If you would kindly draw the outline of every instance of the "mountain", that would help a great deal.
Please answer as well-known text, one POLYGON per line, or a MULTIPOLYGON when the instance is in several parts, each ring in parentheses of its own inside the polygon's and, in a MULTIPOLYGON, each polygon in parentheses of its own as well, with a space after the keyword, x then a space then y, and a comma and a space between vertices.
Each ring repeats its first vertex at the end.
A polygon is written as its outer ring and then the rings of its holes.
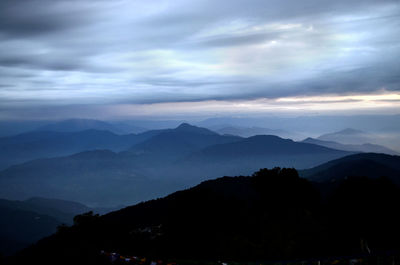
POLYGON ((60 221, 53 217, 35 212, 13 207, 12 201, 9 206, 4 200, 0 200, 0 254, 11 254, 28 246, 38 240, 46 236, 53 234, 56 230, 57 226, 61 225, 60 221))
POLYGON ((282 137, 288 137, 292 135, 288 132, 283 130, 275 129, 271 129, 260 127, 248 127, 232 126, 228 126, 217 130, 217 132, 223 135, 234 135, 244 137, 249 137, 257 135, 274 135, 282 137))
POLYGON ((109 131, 118 134, 125 134, 138 133, 146 131, 144 128, 135 126, 131 124, 122 122, 106 122, 98 120, 88 119, 70 119, 49 123, 40 127, 35 130, 39 131, 43 131, 66 132, 75 132, 87 130, 94 130, 109 131))
POLYGON ((6 207, 14 210, 18 210, 37 213, 38 214, 49 216, 55 218, 58 222, 68 224, 68 225, 72 224, 73 218, 75 215, 94 210, 84 205, 76 202, 55 199, 51 199, 39 197, 35 197, 22 201, 15 201, 0 199, 0 207, 6 207))
POLYGON ((229 126, 250 127, 254 126, 258 127, 277 128, 291 132, 295 132, 307 135, 321 134, 323 132, 329 132, 352 127, 365 131, 377 133, 386 133, 390 132, 398 134, 400 131, 400 114, 390 115, 339 115, 330 115, 291 116, 285 117, 272 115, 253 117, 246 116, 242 117, 220 117, 210 118, 196 123, 198 126, 216 129, 220 129, 229 126))
MULTIPOLYGON (((133 137, 133 142, 139 139, 145 141, 141 144, 135 145, 128 151, 117 153, 107 150, 98 150, 82 152, 69 156, 34 160, 8 168, 0 172, 0 197, 11 199, 25 199, 36 196, 42 196, 82 202, 91 206, 113 206, 121 204, 134 203, 164 195, 183 187, 182 183, 159 175, 160 170, 169 162, 209 145, 234 141, 241 138, 228 136, 222 136, 203 128, 183 124, 174 129, 150 131, 133 137)), ((113 135, 121 140, 123 145, 130 145, 132 141, 124 141, 124 136, 113 135)), ((92 136, 85 144, 94 139, 92 136)))
POLYGON ((264 135, 260 136, 254 136, 230 143, 214 145, 203 149, 190 155, 175 163, 185 172, 191 172, 195 176, 205 178, 215 177, 219 175, 246 175, 260 168, 277 166, 284 167, 307 168, 344 156, 351 154, 350 152, 336 150, 312 144, 300 143, 287 139, 283 139, 279 137, 270 135, 264 135), (190 169, 198 169, 194 171, 190 169))
POLYGON ((122 204, 130 204, 162 196, 179 189, 197 184, 203 180, 217 177, 221 175, 233 175, 248 174, 259 168, 277 166, 287 166, 301 168, 305 168, 313 166, 350 154, 349 152, 335 150, 311 144, 299 143, 274 136, 257 136, 245 139, 233 136, 222 136, 209 130, 185 124, 183 124, 174 129, 156 131, 152 137, 134 146, 127 151, 117 153, 107 150, 99 150, 83 152, 70 156, 36 160, 13 166, 0 172, 0 197, 16 200, 26 199, 32 197, 41 196, 81 202, 92 207, 103 206, 109 207, 122 204))
POLYGON ((24 264, 28 263, 53 264, 56 259, 58 264, 109 264, 107 256, 102 256, 101 252, 116 252, 125 257, 133 256, 146 257, 148 262, 161 259, 164 263, 176 262, 180 264, 214 264, 218 261, 226 261, 230 263, 265 263, 282 260, 305 259, 334 256, 345 263, 354 255, 368 255, 369 247, 377 254, 400 247, 398 240, 400 233, 398 224, 400 218, 398 205, 400 201, 399 188, 385 179, 354 178, 343 181, 326 201, 320 201, 320 191, 308 181, 298 177, 296 170, 276 168, 272 170, 263 169, 255 173, 250 177, 226 177, 204 182, 192 188, 174 193, 164 198, 141 203, 103 216, 88 214, 78 216, 73 227, 60 230, 54 235, 41 241, 9 260, 9 264, 24 264))
POLYGON ((97 213, 104 214, 117 209, 110 209, 90 208, 77 202, 54 199, 36 197, 21 201, 16 201, 0 199, 0 211, 1 215, 0 220, 0 253, 6 254, 10 254, 25 247, 46 236, 48 236, 56 232, 57 227, 63 224, 68 225, 73 225, 73 219, 76 215, 85 213, 91 211, 97 213))
POLYGON ((157 161, 167 162, 171 162, 179 158, 181 158, 191 153, 212 145, 234 142, 240 140, 240 137, 232 136, 222 136, 210 130, 190 125, 186 123, 183 123, 174 129, 163 130, 158 134, 141 143, 134 146, 127 151, 141 155, 143 159, 151 159, 153 163, 157 161))
POLYGON ((400 185, 400 156, 393 156, 384 154, 368 153, 358 154, 348 156, 331 161, 313 168, 300 171, 301 176, 316 182, 330 182, 339 180, 353 176, 364 176, 372 178, 377 178, 383 176, 387 177, 395 183, 400 185))
POLYGON ((140 169, 145 165, 135 163, 135 158, 125 153, 119 154, 106 150, 98 150, 84 152, 69 156, 56 158, 34 160, 26 163, 10 167, 0 172, 0 197, 15 200, 23 200, 31 197, 40 196, 81 202, 92 207, 112 207, 117 205, 137 202, 166 194, 172 191, 171 186, 176 187, 175 183, 160 179, 152 179, 142 174, 140 169))
POLYGON ((388 148, 384 146, 366 143, 364 144, 342 144, 337 142, 331 141, 325 141, 312 138, 307 138, 300 142, 314 144, 334 149, 346 151, 361 152, 383 153, 393 155, 399 155, 399 153, 388 148))
POLYGON ((3 159, 0 160, 0 170, 16 164, 26 162, 33 159, 65 156, 85 151, 93 150, 106 149, 116 152, 127 150, 133 147, 131 151, 135 153, 150 153, 156 155, 173 158, 172 153, 174 152, 181 155, 212 144, 229 142, 238 139, 238 137, 226 136, 221 136, 213 132, 203 128, 183 124, 175 129, 153 130, 137 134, 118 135, 109 131, 95 130, 87 130, 75 132, 35 131, 13 136, 0 138, 0 155, 3 159), (141 145, 136 145, 143 142, 145 142, 141 145), (158 137, 154 137, 160 134, 162 134, 158 137))
POLYGON ((114 151, 121 151, 127 149, 132 146, 153 136, 156 132, 149 132, 138 135, 131 134, 127 135, 117 135, 108 131, 90 130, 75 132, 64 132, 38 131, 26 133, 15 136, 0 138, 0 157, 3 157, 0 161, 0 170, 9 166, 35 159, 42 158, 70 155, 76 153, 89 150, 102 149, 108 149, 114 151))
POLYGON ((20 120, 14 121, 0 120, 0 129, 1 127, 0 133, 0 137, 4 137, 11 136, 23 133, 30 131, 35 130, 40 127, 45 125, 49 122, 45 121, 34 121, 36 120, 18 121, 20 120))
POLYGON ((348 128, 346 129, 332 133, 324 134, 316 138, 319 139, 317 140, 338 142, 348 144, 362 144, 371 142, 375 142, 376 140, 373 135, 368 134, 360 130, 350 129, 352 128, 348 128))

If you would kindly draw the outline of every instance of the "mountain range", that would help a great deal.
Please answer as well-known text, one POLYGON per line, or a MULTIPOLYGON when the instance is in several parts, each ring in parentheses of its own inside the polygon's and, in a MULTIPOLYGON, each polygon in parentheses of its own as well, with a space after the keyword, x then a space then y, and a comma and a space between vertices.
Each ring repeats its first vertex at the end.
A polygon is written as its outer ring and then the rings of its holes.
POLYGON ((323 146, 334 149, 346 151, 360 152, 364 152, 369 153, 369 152, 376 153, 383 153, 393 155, 399 155, 400 153, 399 153, 384 146, 373 144, 368 143, 360 144, 344 144, 332 141, 325 141, 313 138, 307 138, 302 141, 304 143, 309 143, 318 145, 323 146))
POLYGON ((13 165, 36 159, 56 157, 70 155, 84 151, 105 149, 117 152, 125 150, 156 135, 162 131, 154 130, 136 134, 118 135, 109 131, 95 130, 91 129, 82 131, 74 132, 35 131, 21 134, 14 136, 0 138, 0 157, 3 157, 0 161, 0 170, 13 165))
POLYGON ((283 139, 279 137, 270 135, 260 135, 247 138, 230 143, 210 146, 192 154, 179 161, 174 164, 185 172, 191 172, 192 168, 201 169, 192 173, 203 180, 212 177, 218 177, 218 175, 246 175, 258 169, 265 167, 292 167, 302 169, 312 167, 331 160, 337 158, 352 154, 351 152, 341 151, 328 148, 312 144, 301 143, 295 142, 289 139, 283 139))
POLYGON ((98 120, 88 119, 69 119, 60 121, 52 122, 42 126, 41 126, 35 130, 39 131, 43 131, 66 132, 75 132, 87 130, 95 130, 108 131, 112 132, 116 134, 123 134, 140 133, 146 131, 147 129, 126 123, 120 122, 114 122, 112 123, 98 120))
MULTIPOLYGON (((0 132, 0 137, 15 136, 13 135, 21 134, 33 131, 42 131, 65 132, 75 132, 87 130, 106 130, 118 134, 129 134, 133 133, 137 134, 149 130, 137 124, 140 121, 103 121, 91 119, 68 119, 66 120, 55 121, 49 120, 26 120, 4 121, 0 121, 0 128, 3 128, 0 132)), ((147 123, 154 126, 155 122, 151 123, 147 123)), ((140 124, 146 124, 142 122, 140 124)))
MULTIPOLYGON (((260 168, 278 166, 284 167, 308 168, 352 153, 328 148, 312 144, 300 143, 274 136, 256 136, 248 138, 243 138, 235 136, 223 136, 209 130, 187 124, 183 124, 174 129, 161 130, 140 134, 143 141, 119 153, 106 150, 87 151, 68 156, 34 160, 10 167, 0 172, 0 197, 11 199, 25 199, 36 196, 54 197, 62 199, 79 201, 93 207, 98 206, 113 206, 121 204, 130 204, 162 196, 181 188, 194 185, 203 180, 225 175, 248 174, 260 168), (142 135, 149 136, 146 140, 142 135)), ((126 136, 114 136, 117 140, 123 137, 137 139, 138 135, 126 136)), ((122 141, 124 145, 128 141, 122 141)))
POLYGON ((347 128, 340 131, 324 134, 320 136, 316 139, 319 139, 317 140, 338 142, 346 144, 364 144, 373 141, 375 137, 374 136, 363 131, 350 128, 347 128))
POLYGON ((299 136, 297 134, 283 130, 279 129, 272 129, 261 127, 254 126, 250 127, 232 126, 221 127, 223 128, 216 127, 215 131, 222 135, 226 134, 230 135, 234 135, 244 137, 249 137, 259 135, 275 135, 284 138, 298 138, 299 136))
MULTIPOLYGON (((280 257, 295 258, 317 255, 347 254, 359 250, 360 240, 367 235, 368 241, 382 249, 393 244, 397 231, 390 223, 384 235, 385 243, 378 243, 382 240, 376 230, 365 233, 364 227, 377 226, 376 219, 365 222, 366 216, 359 212, 353 223, 345 223, 334 215, 345 216, 360 208, 372 214, 398 220, 387 210, 397 204, 400 181, 400 157, 381 153, 397 153, 382 146, 368 144, 352 145, 310 138, 300 142, 271 135, 258 135, 246 138, 232 135, 222 135, 207 129, 184 123, 173 129, 153 130, 138 134, 119 135, 108 131, 92 130, 73 132, 35 131, 11 137, 0 138, 0 153, 4 157, 3 162, 18 158, 25 162, 8 167, 0 172, 0 197, 7 198, 0 201, 0 253, 12 253, 46 236, 53 235, 17 256, 34 260, 42 254, 51 251, 62 257, 68 251, 87 252, 81 259, 90 258, 99 264, 98 250, 105 249, 161 258, 214 259, 224 258, 249 259, 249 252, 256 257, 268 259, 280 257), (174 193, 204 181, 226 175, 246 176, 261 168, 278 166, 299 169, 299 177, 294 169, 261 170, 249 177, 226 177, 205 182, 193 188, 174 193), (107 213, 111 208, 95 208, 134 204, 148 201, 101 217, 86 212, 107 213), (197 251, 209 241, 206 256, 197 251), (76 239, 86 243, 71 246, 76 239), (357 229, 356 221, 366 223, 357 229), (374 206, 365 210, 365 204, 374 206), (344 239, 347 243, 337 247, 344 239), (321 237, 332 238, 328 242, 321 237), (46 199, 37 197, 42 196, 55 199, 46 199), (70 228, 60 224, 74 225, 70 228), (268 240, 279 243, 271 245, 268 240), (152 200, 170 194, 165 198, 152 200), (355 198, 363 198, 361 203, 355 198), (386 235, 393 232, 393 237, 386 235)), ((349 130, 340 134, 356 135, 360 133, 349 130)))

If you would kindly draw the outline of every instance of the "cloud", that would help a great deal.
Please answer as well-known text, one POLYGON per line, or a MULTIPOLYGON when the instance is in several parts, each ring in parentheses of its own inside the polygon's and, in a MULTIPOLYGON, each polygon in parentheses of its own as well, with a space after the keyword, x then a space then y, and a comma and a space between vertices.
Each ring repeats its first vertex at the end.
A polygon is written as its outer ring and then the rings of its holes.
POLYGON ((391 91, 400 91, 400 65, 398 61, 400 54, 400 3, 396 1, 343 1, 319 1, 315 0, 295 1, 284 0, 214 1, 205 0, 187 1, 180 0, 134 1, 121 0, 115 1, 39 0, 5 0, 0 2, 0 48, 3 52, 0 56, 0 105, 39 106, 86 104, 144 104, 176 102, 255 100, 262 98, 275 98, 339 94, 370 93, 382 90, 391 91))
POLYGON ((40 35, 57 32, 61 30, 66 30, 78 26, 87 21, 88 16, 85 11, 87 4, 79 4, 75 1, 59 0, 52 1, 50 0, 32 0, 28 1, 20 0, 4 0, 0 2, 0 33, 9 37, 32 37, 36 35, 40 35))

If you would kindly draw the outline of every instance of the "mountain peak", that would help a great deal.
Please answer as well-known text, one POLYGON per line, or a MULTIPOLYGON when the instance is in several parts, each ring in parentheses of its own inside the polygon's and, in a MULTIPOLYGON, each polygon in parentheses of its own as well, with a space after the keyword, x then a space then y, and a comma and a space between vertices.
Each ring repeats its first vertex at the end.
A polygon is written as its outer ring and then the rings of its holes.
POLYGON ((188 124, 189 123, 181 123, 176 129, 175 127, 175 131, 192 133, 205 134, 211 135, 218 134, 205 128, 203 128, 188 124))
POLYGON ((180 129, 191 128, 198 128, 195 126, 191 125, 188 123, 183 123, 179 125, 176 129, 180 129))

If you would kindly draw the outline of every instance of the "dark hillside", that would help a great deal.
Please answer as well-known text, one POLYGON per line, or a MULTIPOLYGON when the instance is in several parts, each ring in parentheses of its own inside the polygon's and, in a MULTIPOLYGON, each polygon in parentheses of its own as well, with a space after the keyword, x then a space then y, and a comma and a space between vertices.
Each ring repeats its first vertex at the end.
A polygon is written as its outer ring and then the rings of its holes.
POLYGON ((399 188, 386 179, 350 178, 341 182, 327 199, 321 202, 321 192, 306 180, 298 177, 295 169, 277 169, 270 170, 265 169, 255 173, 252 177, 226 177, 205 182, 193 188, 174 193, 164 198, 143 203, 114 212, 101 217, 88 214, 77 217, 73 227, 60 230, 57 234, 24 251, 12 260, 17 264, 40 259, 44 265, 49 260, 59 259, 60 264, 99 264, 100 250, 115 251, 124 254, 143 256, 153 259, 174 260, 172 259, 254 261, 259 260, 306 258, 326 256, 365 254, 369 251, 380 252, 400 247, 397 239, 400 235, 400 230, 397 224, 400 220, 398 207, 400 200, 399 188), (45 255, 48 259, 41 259, 45 255))

